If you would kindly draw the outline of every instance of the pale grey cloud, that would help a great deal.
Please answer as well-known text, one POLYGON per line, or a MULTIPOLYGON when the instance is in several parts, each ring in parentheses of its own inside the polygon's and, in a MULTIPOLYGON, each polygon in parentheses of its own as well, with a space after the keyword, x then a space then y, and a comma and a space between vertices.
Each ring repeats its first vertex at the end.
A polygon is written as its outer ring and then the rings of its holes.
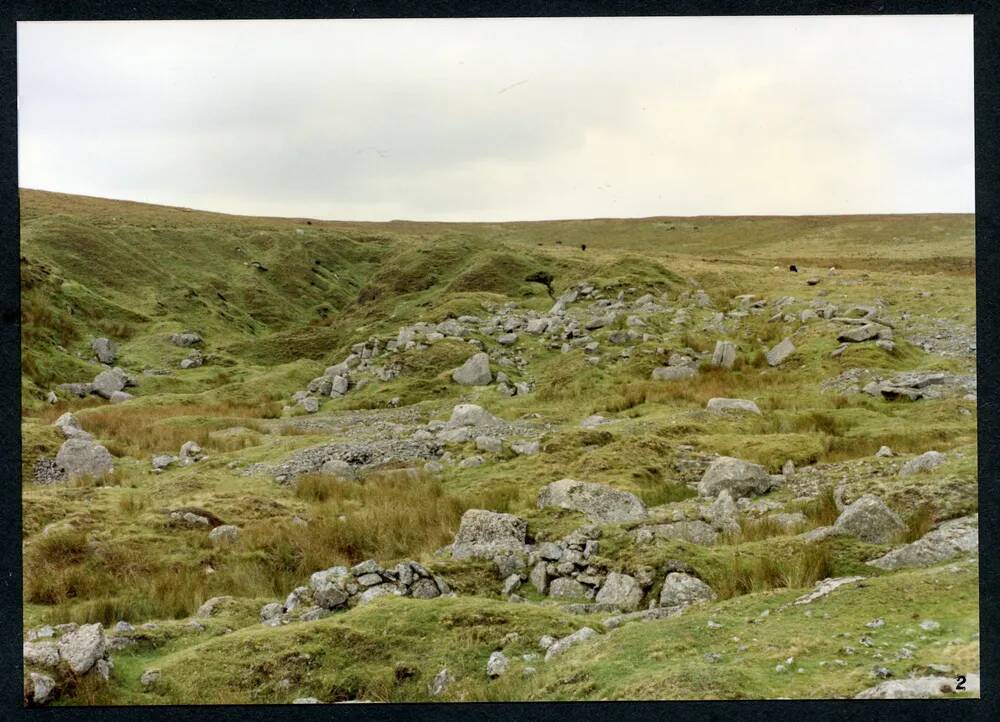
POLYGON ((18 25, 20 180, 22 186, 244 213, 354 219, 503 220, 607 216, 954 211, 973 211, 973 121, 972 22, 968 16, 675 18, 473 20, 24 23, 18 25))

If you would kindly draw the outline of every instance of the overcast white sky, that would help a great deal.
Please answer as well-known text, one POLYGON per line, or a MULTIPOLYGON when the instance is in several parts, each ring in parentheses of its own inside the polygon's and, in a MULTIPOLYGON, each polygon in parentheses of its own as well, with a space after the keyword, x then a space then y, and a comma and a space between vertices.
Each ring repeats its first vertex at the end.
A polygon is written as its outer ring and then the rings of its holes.
POLYGON ((20 186, 237 213, 343 219, 500 220, 668 215, 974 211, 973 63, 971 15, 891 17, 665 18, 18 23, 20 186))

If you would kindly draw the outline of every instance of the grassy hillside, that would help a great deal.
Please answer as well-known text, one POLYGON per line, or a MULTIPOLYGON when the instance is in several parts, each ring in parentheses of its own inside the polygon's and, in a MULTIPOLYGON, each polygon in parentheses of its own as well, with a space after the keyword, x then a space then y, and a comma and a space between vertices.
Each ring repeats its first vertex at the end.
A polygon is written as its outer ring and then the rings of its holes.
POLYGON ((976 396, 957 392, 911 402, 854 392, 874 376, 936 372, 966 379, 975 375, 974 217, 965 215, 610 219, 493 224, 373 223, 246 217, 22 189, 22 485, 26 631, 47 624, 129 621, 135 643, 112 654, 116 667, 107 684, 88 678, 61 691, 60 704, 287 702, 306 695, 325 700, 427 701, 427 683, 446 665, 456 677, 445 700, 815 697, 850 696, 878 682, 871 669, 885 665, 898 679, 940 663, 971 673, 978 669, 978 570, 969 559, 887 573, 864 563, 977 507, 976 396), (538 491, 563 477, 599 483, 635 494, 650 511, 643 522, 603 523, 594 569, 655 577, 642 606, 655 599, 671 564, 682 563, 714 590, 719 600, 668 619, 603 629, 607 613, 577 614, 524 583, 511 603, 492 561, 462 562, 443 552, 468 508, 516 514, 536 543, 560 539, 588 522, 581 512, 537 506, 538 491), (447 580, 457 597, 384 599, 315 621, 265 627, 257 614, 325 567, 416 559, 447 580), (640 544, 635 533, 648 526, 702 518, 696 483, 715 455, 736 456, 778 475, 789 460, 797 467, 781 487, 751 500, 802 517, 788 527, 748 508, 739 513, 739 527, 707 545, 675 538, 640 544), (479 322, 463 321, 466 333, 385 352, 402 327, 469 317, 545 316, 560 293, 589 284, 596 290, 571 306, 583 321, 620 307, 608 324, 573 340, 518 331, 510 346, 479 322), (68 410, 112 454, 115 472, 101 480, 35 484, 35 465, 54 458, 65 438, 52 422, 68 410), (473 440, 450 444, 436 472, 405 453, 458 403, 478 403, 505 424, 501 451, 484 450, 473 440), (807 545, 798 535, 836 520, 835 489, 849 501, 873 492, 903 519, 906 530, 882 545, 842 536, 807 545), (282 482, 276 469, 320 446, 340 444, 370 450, 393 443, 391 457, 349 484, 321 471, 282 482), (89 345, 99 335, 117 343, 117 364, 138 381, 124 403, 47 393, 61 383, 88 382, 102 369, 89 345), (318 397, 319 412, 309 414, 291 397, 373 337, 381 349, 353 373, 349 394, 318 397), (845 314, 856 304, 875 306, 892 329, 892 346, 858 342, 831 356, 846 324, 816 315, 829 303, 845 314), (475 352, 478 343, 521 392, 454 384, 450 373, 475 352), (531 657, 542 634, 562 636, 586 625, 600 631, 599 639, 568 651, 557 666, 531 657), (190 509, 241 529, 238 542, 219 546, 169 514, 190 509), (826 577, 859 574, 869 579, 810 606, 778 610, 826 577), (151 458, 176 453, 187 440, 199 443, 208 458, 153 474, 151 458), (190 349, 172 345, 170 335, 188 329, 202 335, 203 367, 180 368, 190 349), (705 404, 716 396, 752 400, 762 414, 710 414, 705 404), (930 449, 946 453, 946 461, 928 473, 899 475, 903 462, 930 449), (676 382, 652 378, 673 354, 687 356, 695 376, 676 382), (493 681, 483 673, 488 655, 503 647, 513 670, 493 681), (718 339, 736 345, 733 368, 712 368, 709 359, 718 339), (765 353, 787 337, 795 354, 772 368, 765 353), (234 596, 219 615, 194 617, 207 598, 234 596), (876 616, 886 617, 876 647, 857 646, 876 616), (163 682, 147 689, 138 680, 148 668, 161 669, 163 682), (911 629, 924 615, 942 624, 934 635, 911 629), (516 453, 511 442, 537 439, 539 454, 516 453), (788 656, 799 660, 804 672, 774 673, 788 656), (553 275, 553 292, 526 278, 540 271, 553 275), (591 430, 580 426, 593 413, 611 422, 591 430), (646 312, 638 301, 648 293, 664 304, 646 312), (805 612, 831 620, 818 628, 805 612), (885 444, 895 456, 873 456, 885 444))

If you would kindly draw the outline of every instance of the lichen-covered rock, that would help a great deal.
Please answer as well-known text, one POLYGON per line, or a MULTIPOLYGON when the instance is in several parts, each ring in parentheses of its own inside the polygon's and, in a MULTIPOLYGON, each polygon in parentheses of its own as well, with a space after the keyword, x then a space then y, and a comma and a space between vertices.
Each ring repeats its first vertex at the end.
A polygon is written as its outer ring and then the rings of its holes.
MULTIPOLYGON (((956 693, 956 681, 955 677, 929 676, 895 680, 889 680, 882 682, 855 695, 855 699, 924 699, 952 694, 956 693)), ((977 695, 980 691, 980 674, 967 674, 964 687, 969 692, 977 695)))
POLYGON ((75 630, 63 636, 58 643, 60 657, 75 674, 84 674, 92 669, 105 654, 106 643, 102 625, 98 623, 82 625, 75 630))
POLYGON ((657 539, 677 539, 706 546, 715 544, 720 534, 707 523, 701 520, 690 520, 670 523, 644 526, 635 530, 634 535, 637 544, 648 544, 653 542, 657 539))
POLYGON ((871 543, 885 544, 890 542, 900 533, 906 530, 906 524, 876 496, 867 493, 845 508, 837 519, 834 525, 840 531, 871 543))
POLYGON ((229 524, 225 524, 216 527, 210 531, 208 537, 213 544, 218 545, 233 543, 239 539, 240 531, 238 527, 229 524))
POLYGON ((786 338, 769 350, 766 354, 766 360, 770 366, 778 366, 790 357, 795 352, 796 348, 790 339, 786 338))
POLYGON ((492 558, 502 551, 523 551, 527 527, 525 521, 513 515, 478 509, 469 509, 462 515, 460 525, 452 546, 452 556, 457 559, 478 558, 492 558))
POLYGON ((686 573, 678 572, 671 572, 666 576, 660 595, 659 602, 661 607, 683 607, 703 601, 710 601, 716 599, 716 595, 709 586, 699 579, 686 573))
POLYGON ((706 410, 716 413, 723 413, 735 411, 740 412, 746 412, 761 415, 761 411, 755 402, 746 399, 724 398, 711 398, 706 405, 706 410))
POLYGON ((697 370, 687 366, 666 366, 654 368, 651 374, 651 379, 655 381, 676 381, 690 379, 697 375, 697 370))
POLYGON ((510 661, 501 651, 494 651, 490 656, 487 662, 486 669, 487 676, 491 678, 496 678, 506 673, 509 667, 510 661))
POLYGON ((113 459, 106 448, 91 439, 74 436, 66 440, 61 446, 55 459, 56 465, 65 471, 67 477, 72 480, 86 478, 98 480, 103 478, 113 471, 113 459))
POLYGON ((924 453, 905 462, 902 466, 899 472, 899 476, 908 476, 933 469, 945 462, 946 458, 945 454, 933 450, 924 453))
POLYGON ((557 577, 549 583, 548 597, 559 598, 579 599, 586 596, 588 590, 583 584, 570 577, 557 577))
POLYGON ((452 379, 460 385, 475 386, 486 386, 494 379, 490 367, 489 355, 484 352, 478 352, 469 358, 463 365, 452 372, 452 379))
POLYGON ((93 392, 101 396, 106 399, 110 399, 113 393, 121 391, 127 386, 128 379, 124 371, 118 367, 102 371, 95 377, 92 383, 93 387, 93 392))
POLYGON ((600 523, 625 522, 641 519, 646 516, 646 508, 642 501, 633 494, 605 485, 578 481, 570 479, 564 479, 551 483, 542 488, 537 499, 538 508, 552 507, 580 511, 586 514, 593 522, 600 523))
POLYGON ((624 611, 632 611, 638 609, 643 597, 643 592, 641 586, 635 577, 617 572, 610 572, 604 582, 596 596, 595 602, 610 604, 624 611))
POLYGON ((596 631, 589 627, 584 627, 567 636, 557 640, 548 645, 546 649, 545 660, 547 662, 566 651, 568 649, 597 635, 596 631))
POLYGON ((93 439, 92 435, 83 430, 77 418, 71 412, 65 412, 52 424, 59 429, 65 438, 74 438, 93 439))
POLYGON ((60 657, 58 645, 54 642, 24 642, 22 646, 23 660, 26 665, 30 665, 47 668, 57 668, 60 662, 60 657))
POLYGON ((713 497, 723 490, 727 490, 733 498, 762 494, 768 491, 773 485, 772 477, 763 466, 732 457, 722 456, 714 460, 706 470, 698 485, 698 493, 705 497, 713 497))
POLYGON ((713 367, 731 369, 735 363, 736 353, 736 347, 732 342, 719 340, 716 344, 711 362, 713 367))
POLYGON ((867 563, 882 569, 891 570, 909 567, 922 567, 934 564, 968 553, 978 553, 978 514, 945 522, 936 529, 929 532, 916 541, 891 551, 881 557, 867 563))
POLYGON ((42 706, 54 698, 57 685, 56 681, 51 676, 34 672, 29 673, 31 701, 42 706))

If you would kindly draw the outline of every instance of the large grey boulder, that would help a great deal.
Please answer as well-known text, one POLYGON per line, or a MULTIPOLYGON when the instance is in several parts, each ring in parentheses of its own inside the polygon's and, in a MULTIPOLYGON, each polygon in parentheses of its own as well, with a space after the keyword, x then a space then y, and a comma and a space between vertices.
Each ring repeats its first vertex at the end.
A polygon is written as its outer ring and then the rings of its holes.
POLYGON ((595 598, 595 602, 610 604, 624 611, 633 611, 638 609, 643 597, 643 592, 640 584, 635 578, 629 575, 616 572, 610 572, 595 598))
POLYGON ((478 509, 469 509, 463 515, 452 546, 452 556, 457 559, 478 558, 492 558, 499 553, 513 551, 521 552, 524 548, 527 526, 525 521, 513 515, 478 509))
POLYGON ((490 367, 489 355, 484 352, 478 352, 472 356, 460 367, 452 372, 452 378, 457 384, 472 386, 486 386, 492 381, 493 377, 490 367))
POLYGON ((104 370, 95 377, 93 381, 93 392, 106 399, 110 399, 112 395, 116 392, 122 391, 126 386, 128 382, 127 374, 119 367, 114 367, 116 368, 104 370))
POLYGON ((840 531, 871 543, 884 544, 889 543, 900 533, 906 530, 906 524, 876 496, 867 493, 845 508, 835 522, 834 527, 840 531))
POLYGON ((968 553, 978 553, 978 514, 946 522, 914 542, 893 550, 867 564, 886 570, 893 570, 908 567, 923 567, 938 563, 968 553))
POLYGON ((71 480, 90 478, 99 480, 113 471, 113 460, 107 449, 103 446, 90 439, 77 437, 73 437, 66 440, 61 446, 55 459, 57 466, 65 470, 67 477, 71 480))
POLYGON ((117 349, 114 343, 110 340, 103 337, 92 340, 91 347, 99 361, 104 364, 111 364, 115 361, 117 349))
POLYGON ((899 472, 899 476, 908 476, 933 469, 942 464, 946 461, 946 454, 932 450, 924 453, 905 462, 902 466, 899 472))
POLYGON ((727 398, 716 397, 709 400, 706 405, 706 409, 711 412, 718 413, 723 413, 732 411, 753 413, 754 414, 760 415, 761 411, 755 402, 743 399, 727 398))
POLYGON ((735 362, 736 354, 736 347, 732 342, 719 340, 716 344, 711 362, 714 367, 729 369, 732 368, 735 362))
POLYGON ((693 368, 686 366, 668 366, 654 368, 651 374, 652 381, 674 381, 690 379, 697 375, 697 371, 693 368))
POLYGON ((768 491, 773 484, 771 476, 763 466, 732 457, 722 456, 714 460, 705 471, 698 485, 699 494, 706 497, 713 497, 723 490, 729 491, 733 498, 762 494, 768 491))
POLYGON ((786 360, 795 352, 796 348, 789 338, 786 338, 769 350, 766 354, 766 360, 770 366, 778 366, 786 360))
POLYGON ((563 479, 547 485, 540 490, 537 500, 538 508, 554 507, 584 512, 595 523, 625 522, 644 518, 646 514, 645 504, 633 494, 601 484, 583 482, 570 479, 563 479))
POLYGON ((59 653, 61 658, 75 674, 83 674, 89 671, 105 655, 106 643, 102 625, 97 623, 80 626, 75 630, 63 636, 59 641, 59 653))
POLYGON ((685 607, 699 602, 715 600, 717 596, 710 587, 699 579, 683 572, 672 572, 667 575, 662 588, 659 600, 660 606, 669 608, 676 607, 685 607))

